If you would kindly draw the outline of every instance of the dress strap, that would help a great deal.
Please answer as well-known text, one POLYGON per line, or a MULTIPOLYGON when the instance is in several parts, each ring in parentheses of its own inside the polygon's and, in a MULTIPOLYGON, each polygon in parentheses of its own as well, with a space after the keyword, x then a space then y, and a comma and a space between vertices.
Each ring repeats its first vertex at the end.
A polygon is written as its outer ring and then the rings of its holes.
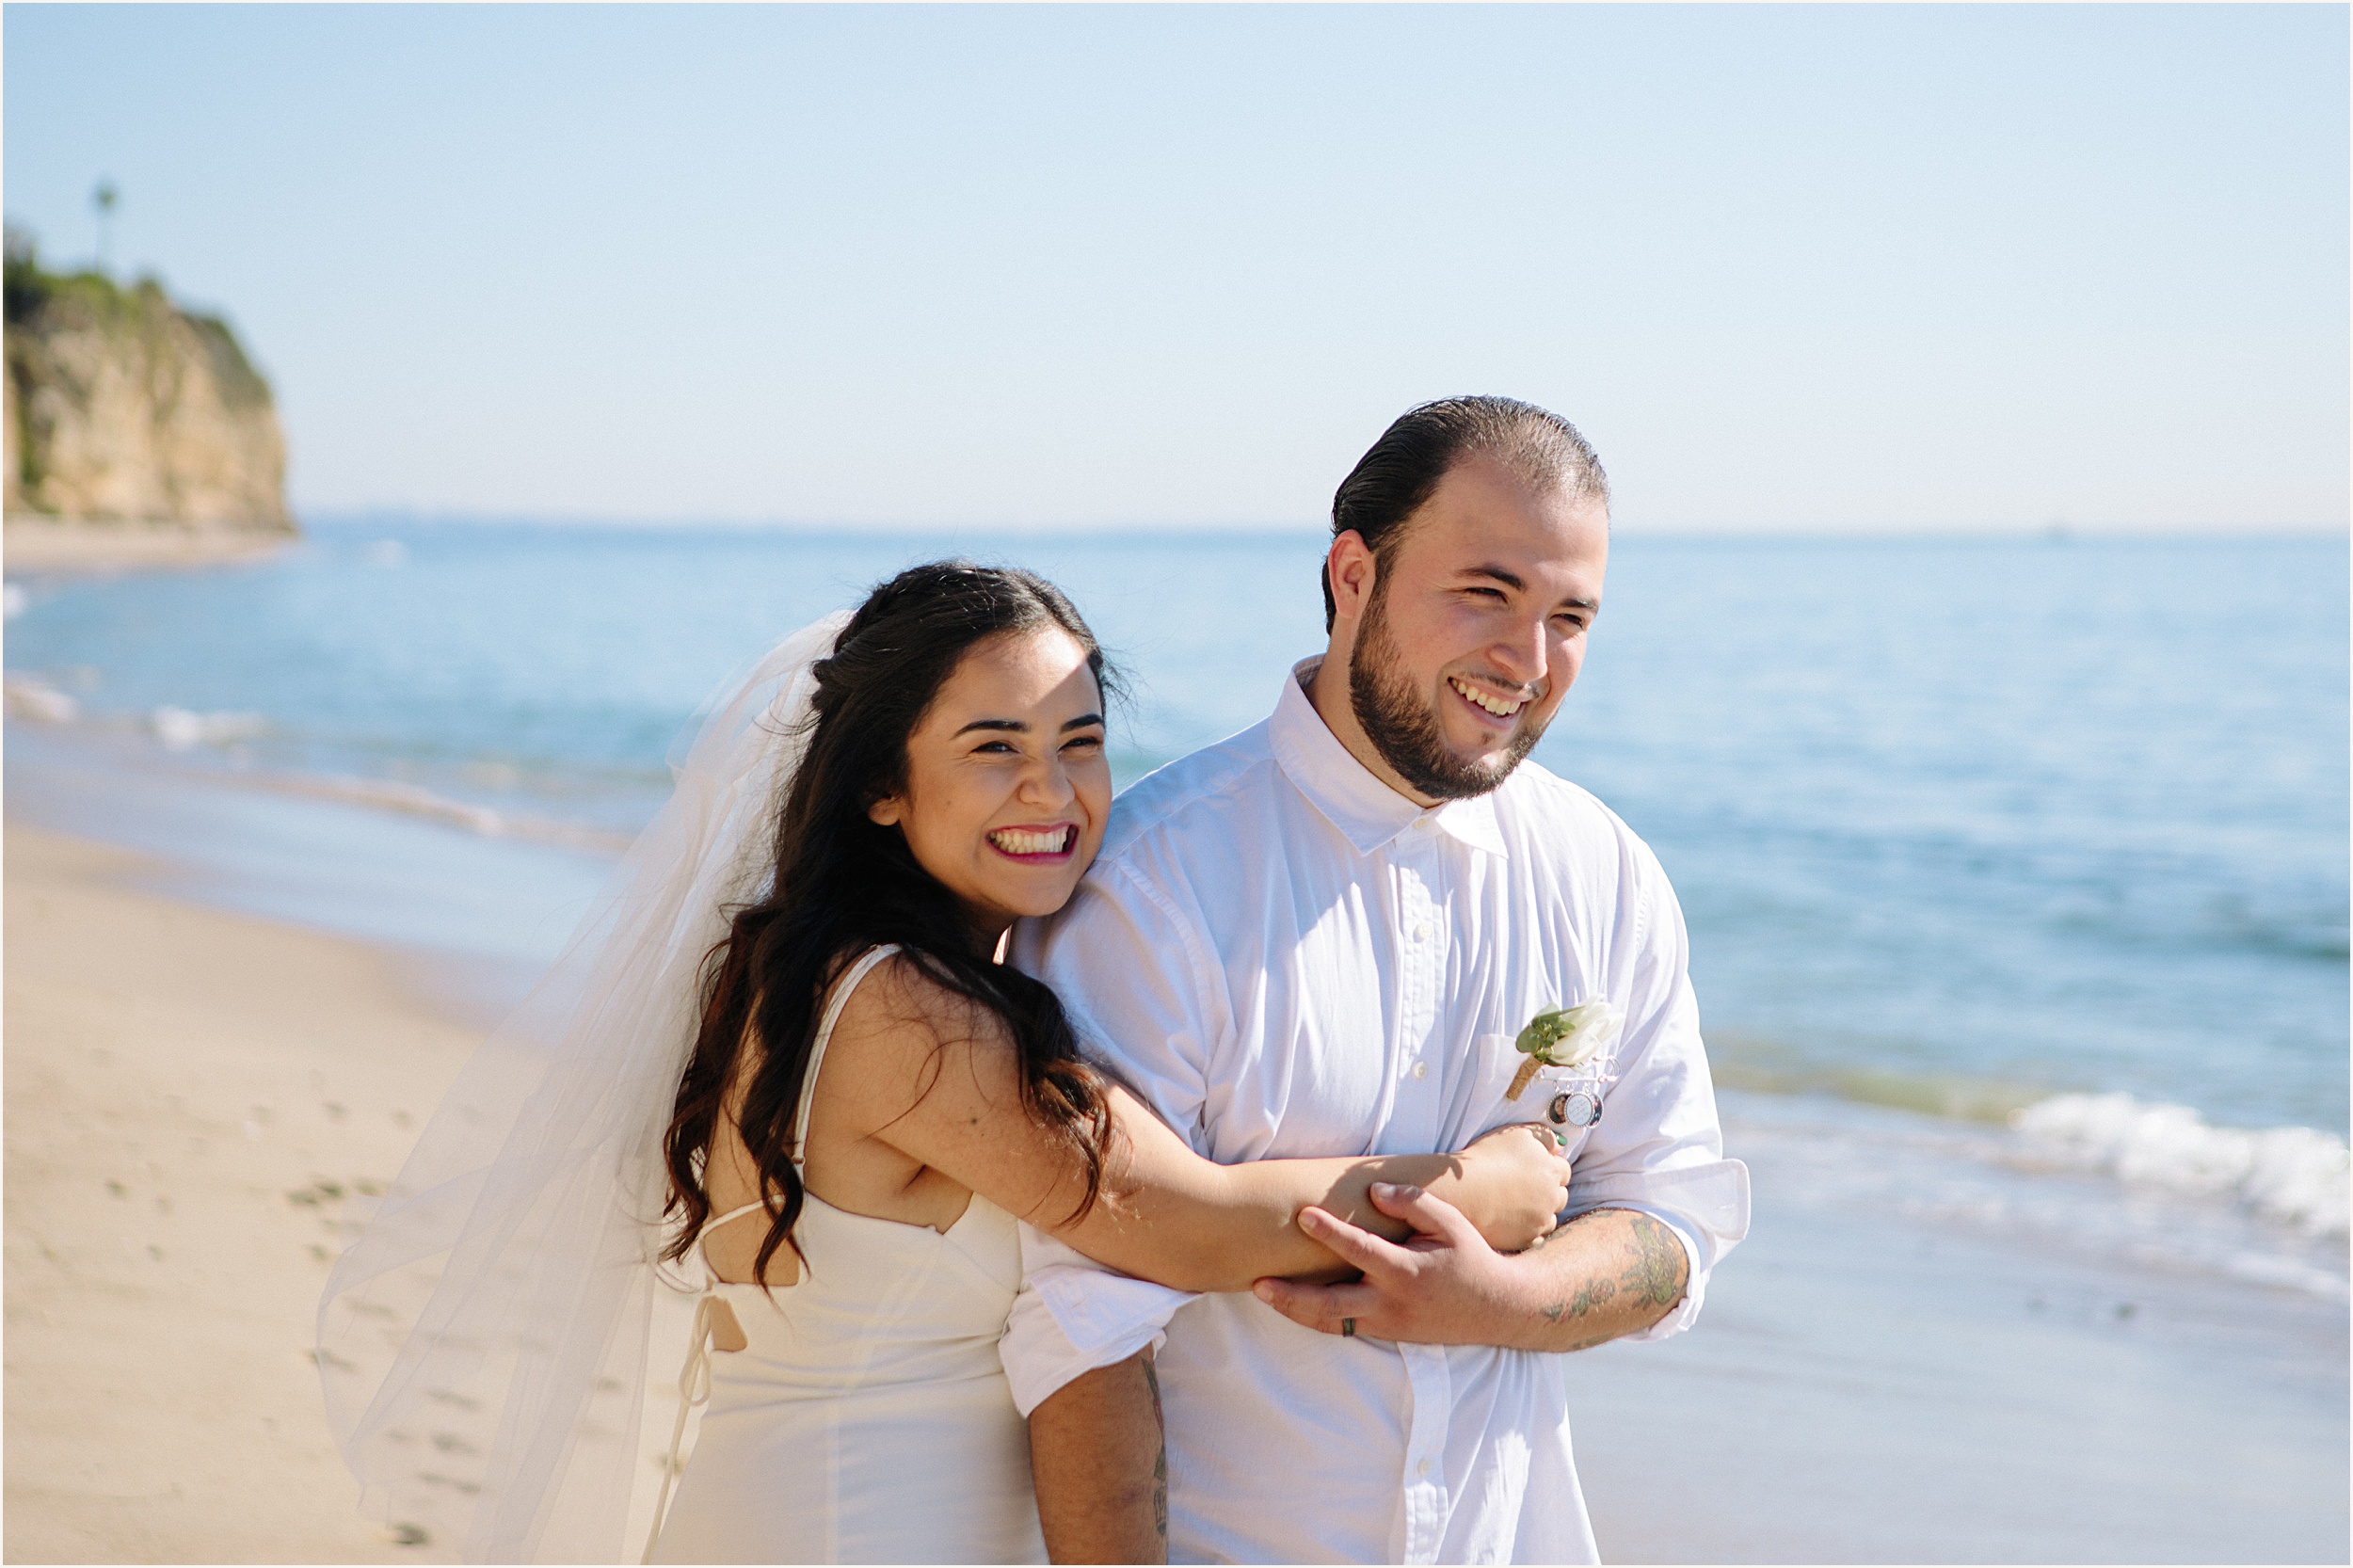
POLYGON ((805 1164, 807 1135, 819 1075, 829 1039, 852 993, 866 975, 882 962, 901 951, 897 944, 883 944, 867 951, 837 982, 829 998, 813 1043, 800 1097, 793 1132, 792 1163, 797 1167, 805 1164))
POLYGON ((705 1223, 701 1234, 707 1235, 710 1231, 748 1214, 765 1209, 767 1206, 763 1200, 755 1200, 714 1217, 705 1223))
MULTIPOLYGON (((712 1232, 735 1220, 756 1213, 772 1213, 764 1200, 755 1200, 714 1217, 706 1222, 698 1233, 696 1245, 698 1251, 703 1247, 712 1232)), ((708 1256, 704 1254, 704 1267, 709 1268, 708 1256)))

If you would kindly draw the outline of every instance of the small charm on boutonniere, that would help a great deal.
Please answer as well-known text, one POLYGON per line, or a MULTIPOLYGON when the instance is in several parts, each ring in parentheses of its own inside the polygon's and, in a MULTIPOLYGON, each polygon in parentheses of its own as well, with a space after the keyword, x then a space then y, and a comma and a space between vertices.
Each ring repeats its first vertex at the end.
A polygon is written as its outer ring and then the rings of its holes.
POLYGON ((1518 1032, 1515 1048, 1527 1055, 1507 1091, 1507 1099, 1516 1101, 1541 1067, 1573 1067, 1586 1061, 1615 1038, 1623 1021, 1623 1014, 1606 1000, 1596 999, 1567 1008, 1554 1008, 1539 1013, 1518 1032))

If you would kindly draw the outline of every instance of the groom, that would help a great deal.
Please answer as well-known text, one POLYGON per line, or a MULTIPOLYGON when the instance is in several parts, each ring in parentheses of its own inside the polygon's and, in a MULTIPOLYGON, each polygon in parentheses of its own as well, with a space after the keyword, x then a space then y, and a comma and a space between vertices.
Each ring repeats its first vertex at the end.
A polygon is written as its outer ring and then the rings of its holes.
POLYGON ((1562 1351, 1680 1332, 1696 1315, 1708 1271, 1747 1230, 1746 1171, 1722 1153, 1674 895, 1648 848, 1592 795, 1525 760, 1575 681, 1601 600, 1608 543, 1607 483, 1590 446, 1564 420, 1525 403, 1481 396, 1423 405, 1395 422, 1339 487, 1323 581, 1329 648, 1286 679, 1268 720, 1148 776, 1119 800, 1102 853, 1063 915, 1021 928, 1017 959, 1057 990, 1091 1048, 1211 1160, 1458 1149, 1492 1126, 1544 1117, 1562 1104, 1543 1081, 1514 1100, 1515 1034, 1540 1010, 1604 1000, 1624 1012, 1616 1072, 1597 1119, 1560 1112, 1575 1171, 1567 1221, 1541 1248, 1497 1256, 1447 1204, 1412 1189, 1375 1190, 1380 1206, 1425 1234, 1401 1248, 1310 1208, 1300 1223, 1364 1272, 1363 1282, 1324 1288, 1262 1281, 1255 1295, 1192 1296, 1112 1273, 1024 1226, 1025 1282, 1001 1349, 1017 1401, 1031 1416, 1041 1510, 1058 1559, 1121 1560, 1164 1544, 1174 1560, 1594 1561, 1597 1552, 1572 1464, 1562 1351))

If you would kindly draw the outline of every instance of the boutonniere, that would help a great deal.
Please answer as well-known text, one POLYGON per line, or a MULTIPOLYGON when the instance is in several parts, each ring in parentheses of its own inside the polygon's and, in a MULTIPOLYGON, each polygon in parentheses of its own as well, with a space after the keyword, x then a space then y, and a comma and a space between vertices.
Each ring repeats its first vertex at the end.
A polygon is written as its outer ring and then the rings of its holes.
POLYGON ((1516 1101, 1542 1066, 1573 1067, 1586 1061, 1615 1038, 1623 1021, 1623 1014, 1606 1000, 1596 999, 1567 1008, 1556 1008, 1539 1012, 1516 1035, 1516 1048, 1527 1055, 1507 1091, 1507 1099, 1516 1101))

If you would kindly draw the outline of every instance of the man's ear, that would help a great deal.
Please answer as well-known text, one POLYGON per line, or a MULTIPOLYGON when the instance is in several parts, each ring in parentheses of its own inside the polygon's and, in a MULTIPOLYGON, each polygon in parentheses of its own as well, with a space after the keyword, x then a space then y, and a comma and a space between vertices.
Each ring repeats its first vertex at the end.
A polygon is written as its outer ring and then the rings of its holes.
POLYGON ((1374 553, 1358 532, 1350 529, 1336 536, 1328 552, 1324 570, 1334 599, 1335 614, 1338 618, 1360 619, 1377 584, 1378 563, 1374 553))
POLYGON ((894 795, 879 799, 870 804, 867 813, 871 821, 879 825, 888 826, 900 824, 904 817, 904 804, 898 796, 894 795))

